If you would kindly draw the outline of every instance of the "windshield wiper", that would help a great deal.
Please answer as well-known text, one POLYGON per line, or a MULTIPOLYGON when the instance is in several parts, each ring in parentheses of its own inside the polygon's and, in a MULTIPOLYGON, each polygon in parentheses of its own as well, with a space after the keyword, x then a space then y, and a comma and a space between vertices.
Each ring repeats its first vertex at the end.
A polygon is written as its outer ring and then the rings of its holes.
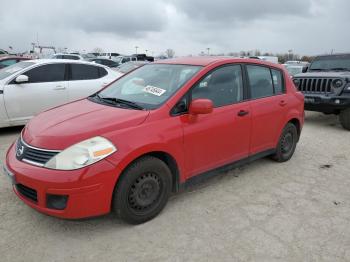
POLYGON ((325 71, 329 69, 327 69, 315 68, 311 68, 308 70, 313 71, 325 71))
POLYGON ((341 67, 337 68, 332 68, 329 70, 333 71, 331 70, 338 71, 350 71, 350 69, 348 68, 344 68, 341 67))
POLYGON ((120 104, 125 105, 131 108, 139 110, 143 110, 145 108, 141 106, 134 102, 122 99, 111 97, 102 97, 97 94, 96 93, 96 97, 100 100, 104 101, 111 104, 116 105, 120 104))

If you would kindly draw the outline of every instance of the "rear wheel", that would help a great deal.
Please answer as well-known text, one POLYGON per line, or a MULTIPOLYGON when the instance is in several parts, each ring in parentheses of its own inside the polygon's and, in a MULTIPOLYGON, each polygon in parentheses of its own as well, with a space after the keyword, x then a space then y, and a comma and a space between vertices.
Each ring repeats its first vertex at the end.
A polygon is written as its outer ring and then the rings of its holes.
POLYGON ((340 122, 343 128, 349 130, 350 130, 350 108, 347 109, 342 111, 341 111, 339 116, 340 122))
POLYGON ((151 156, 147 156, 140 159, 133 163, 123 174, 115 190, 114 196, 113 207, 114 210, 121 219, 130 224, 139 224, 150 220, 160 213, 165 206, 168 200, 171 191, 172 185, 171 173, 167 165, 159 159, 151 156))
POLYGON ((276 150, 276 152, 272 157, 275 161, 282 162, 288 161, 293 155, 295 150, 298 139, 298 134, 297 129, 295 125, 291 123, 288 123, 283 130, 278 143, 276 150))

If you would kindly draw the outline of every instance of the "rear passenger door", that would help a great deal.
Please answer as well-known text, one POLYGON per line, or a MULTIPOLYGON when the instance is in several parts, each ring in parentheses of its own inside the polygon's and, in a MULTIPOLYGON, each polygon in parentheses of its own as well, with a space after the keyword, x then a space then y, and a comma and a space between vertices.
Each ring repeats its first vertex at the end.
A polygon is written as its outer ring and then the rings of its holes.
POLYGON ((283 74, 281 70, 275 69, 260 65, 246 65, 247 79, 249 86, 252 116, 252 132, 250 148, 250 154, 254 154, 275 148, 280 134, 280 130, 283 128, 286 111, 287 100, 285 92, 283 74))
POLYGON ((87 97, 98 91, 110 82, 106 78, 108 73, 104 67, 85 64, 71 63, 70 65, 69 84, 68 93, 70 101, 71 101, 87 97))

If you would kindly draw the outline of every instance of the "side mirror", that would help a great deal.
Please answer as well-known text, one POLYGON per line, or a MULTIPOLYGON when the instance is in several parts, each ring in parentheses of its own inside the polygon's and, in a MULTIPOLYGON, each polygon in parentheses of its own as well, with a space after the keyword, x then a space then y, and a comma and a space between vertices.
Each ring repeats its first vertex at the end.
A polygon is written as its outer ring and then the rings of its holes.
POLYGON ((302 69, 302 73, 306 73, 308 70, 308 66, 304 66, 302 69))
POLYGON ((212 112, 213 110, 213 103, 211 100, 207 99, 196 99, 192 101, 189 108, 189 113, 193 115, 204 114, 208 114, 212 112))
POLYGON ((28 76, 24 75, 20 75, 16 77, 15 82, 18 83, 24 83, 29 81, 29 80, 28 76))

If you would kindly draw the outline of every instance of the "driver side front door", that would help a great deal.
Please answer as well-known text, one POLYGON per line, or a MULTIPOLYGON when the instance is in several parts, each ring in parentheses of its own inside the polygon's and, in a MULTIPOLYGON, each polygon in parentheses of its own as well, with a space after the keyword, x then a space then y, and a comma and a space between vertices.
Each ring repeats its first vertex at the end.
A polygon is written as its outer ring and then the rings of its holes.
POLYGON ((191 116, 189 114, 181 116, 184 133, 184 150, 186 167, 190 177, 204 172, 236 161, 249 156, 249 146, 251 131, 251 124, 250 101, 244 101, 243 94, 243 82, 241 65, 234 64, 224 66, 214 70, 206 75, 203 79, 192 88, 190 95, 193 99, 208 99, 212 100, 214 107, 213 112, 208 114, 191 116))

